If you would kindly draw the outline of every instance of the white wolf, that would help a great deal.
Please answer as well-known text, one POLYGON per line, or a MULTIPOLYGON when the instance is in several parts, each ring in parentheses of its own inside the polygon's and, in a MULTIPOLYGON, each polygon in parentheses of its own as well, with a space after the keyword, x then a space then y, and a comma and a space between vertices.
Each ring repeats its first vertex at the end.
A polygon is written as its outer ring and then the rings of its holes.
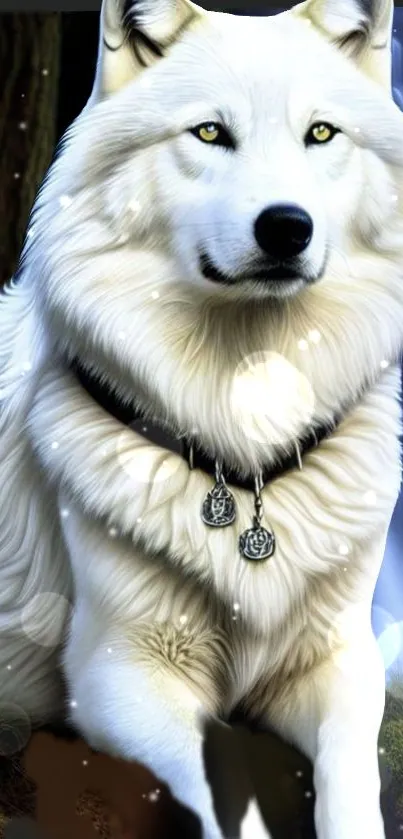
MULTIPOLYGON (((63 692, 57 664, 63 663, 71 719, 93 747, 147 764, 201 819, 204 839, 223 837, 203 764, 203 720, 227 716, 237 704, 305 752, 314 762, 318 839, 382 839, 385 833, 380 809, 377 739, 384 703, 384 672, 370 623, 371 600, 400 483, 399 357, 403 336, 403 118, 391 96, 391 0, 310 0, 279 16, 257 19, 206 12, 186 0, 140 0, 125 5, 105 0, 95 86, 89 103, 71 128, 38 196, 19 271, 0 301, 0 478, 1 700, 5 709, 16 705, 36 724, 63 713, 63 692), (138 417, 145 417, 163 437, 156 439, 138 417), (73 604, 68 635, 64 634, 68 602, 73 604)), ((253 815, 243 826, 243 835, 258 836, 253 815)))

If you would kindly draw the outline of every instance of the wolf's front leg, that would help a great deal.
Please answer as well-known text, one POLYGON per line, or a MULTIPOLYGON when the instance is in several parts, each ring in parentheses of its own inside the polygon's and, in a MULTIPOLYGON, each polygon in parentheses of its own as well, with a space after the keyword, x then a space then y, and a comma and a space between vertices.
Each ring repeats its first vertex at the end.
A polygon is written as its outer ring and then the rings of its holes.
POLYGON ((317 797, 315 817, 318 839, 357 839, 362 836, 368 839, 386 839, 380 805, 380 782, 378 758, 378 738, 384 707, 385 690, 383 665, 374 639, 370 638, 366 649, 346 650, 334 662, 317 687, 317 691, 323 690, 322 711, 318 723, 316 750, 311 754, 314 761, 314 783, 317 797))
MULTIPOLYGON (((81 670, 78 677, 70 681, 70 704, 72 721, 93 748, 116 757, 142 763, 163 783, 167 784, 174 797, 198 816, 203 827, 203 839, 224 839, 216 817, 211 790, 206 777, 203 754, 204 742, 203 720, 207 718, 209 710, 186 679, 166 662, 140 656, 134 644, 114 641, 112 654, 108 643, 97 648, 81 670)), ((66 658, 72 663, 74 652, 70 649, 66 658)))
POLYGON ((369 627, 355 642, 336 654, 309 674, 295 681, 294 687, 287 685, 286 693, 275 702, 265 717, 281 736, 295 745, 313 761, 316 798, 315 819, 317 839, 386 839, 380 805, 380 782, 377 743, 384 708, 385 686, 384 669, 379 650, 369 627))

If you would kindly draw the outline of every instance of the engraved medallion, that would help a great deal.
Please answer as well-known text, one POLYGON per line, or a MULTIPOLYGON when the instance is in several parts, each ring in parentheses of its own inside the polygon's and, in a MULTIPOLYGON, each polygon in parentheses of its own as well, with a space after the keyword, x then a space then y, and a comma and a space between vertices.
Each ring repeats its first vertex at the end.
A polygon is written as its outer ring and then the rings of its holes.
POLYGON ((255 525, 250 529, 244 532, 239 539, 239 546, 241 554, 245 560, 256 562, 266 561, 274 554, 276 546, 274 534, 261 526, 255 520, 255 525))
POLYGON ((224 482, 217 482, 213 489, 207 495, 202 508, 202 520, 208 526, 217 528, 230 526, 236 520, 236 509, 234 497, 227 487, 224 482))

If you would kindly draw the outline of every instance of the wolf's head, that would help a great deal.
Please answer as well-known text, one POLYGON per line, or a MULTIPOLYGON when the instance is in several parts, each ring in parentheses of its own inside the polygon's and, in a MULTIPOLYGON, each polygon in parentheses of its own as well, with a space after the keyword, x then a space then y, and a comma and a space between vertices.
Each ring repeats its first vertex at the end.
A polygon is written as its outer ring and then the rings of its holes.
POLYGON ((94 90, 86 114, 76 124, 69 156, 70 179, 65 177, 65 191, 91 206, 92 219, 97 216, 102 239, 116 237, 123 248, 151 242, 172 263, 171 275, 208 293, 241 297, 286 297, 323 278, 336 251, 349 259, 356 234, 376 231, 395 210, 396 190, 383 183, 380 193, 370 187, 384 174, 381 157, 393 156, 390 141, 396 146, 396 117, 390 97, 392 3, 388 0, 309 0, 286 13, 269 18, 246 18, 204 11, 186 0, 138 0, 134 2, 104 1, 99 59, 94 90))
MULTIPOLYGON (((123 7, 111 0, 104 5, 102 41, 94 98, 119 93, 115 103, 111 141, 117 149, 110 159, 108 206, 116 208, 111 220, 122 236, 135 237, 139 227, 126 211, 129 206, 145 216, 144 225, 160 242, 167 242, 177 271, 184 281, 204 288, 210 294, 230 288, 235 295, 285 297, 322 278, 335 248, 348 257, 353 221, 369 222, 362 205, 368 169, 379 165, 362 153, 362 145, 386 143, 384 119, 372 99, 372 86, 365 83, 365 76, 381 84, 388 95, 390 88, 391 3, 387 0, 311 0, 276 18, 249 19, 204 12, 186 0, 125 3, 123 7), (149 147, 148 157, 139 171, 136 162, 138 143, 149 147)), ((380 219, 393 207, 393 193, 383 193, 379 215, 380 219)), ((99 155, 109 155, 107 137, 99 155)))

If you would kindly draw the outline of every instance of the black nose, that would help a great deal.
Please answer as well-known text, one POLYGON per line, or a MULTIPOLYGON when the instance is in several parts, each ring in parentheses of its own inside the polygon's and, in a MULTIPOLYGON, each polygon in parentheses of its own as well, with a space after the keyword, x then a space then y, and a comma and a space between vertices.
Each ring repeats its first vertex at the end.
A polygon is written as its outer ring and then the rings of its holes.
POLYGON ((266 208, 255 221, 255 236, 260 248, 273 258, 280 260, 290 259, 299 255, 308 247, 313 235, 313 222, 309 214, 303 209, 296 205, 278 204, 266 208))

